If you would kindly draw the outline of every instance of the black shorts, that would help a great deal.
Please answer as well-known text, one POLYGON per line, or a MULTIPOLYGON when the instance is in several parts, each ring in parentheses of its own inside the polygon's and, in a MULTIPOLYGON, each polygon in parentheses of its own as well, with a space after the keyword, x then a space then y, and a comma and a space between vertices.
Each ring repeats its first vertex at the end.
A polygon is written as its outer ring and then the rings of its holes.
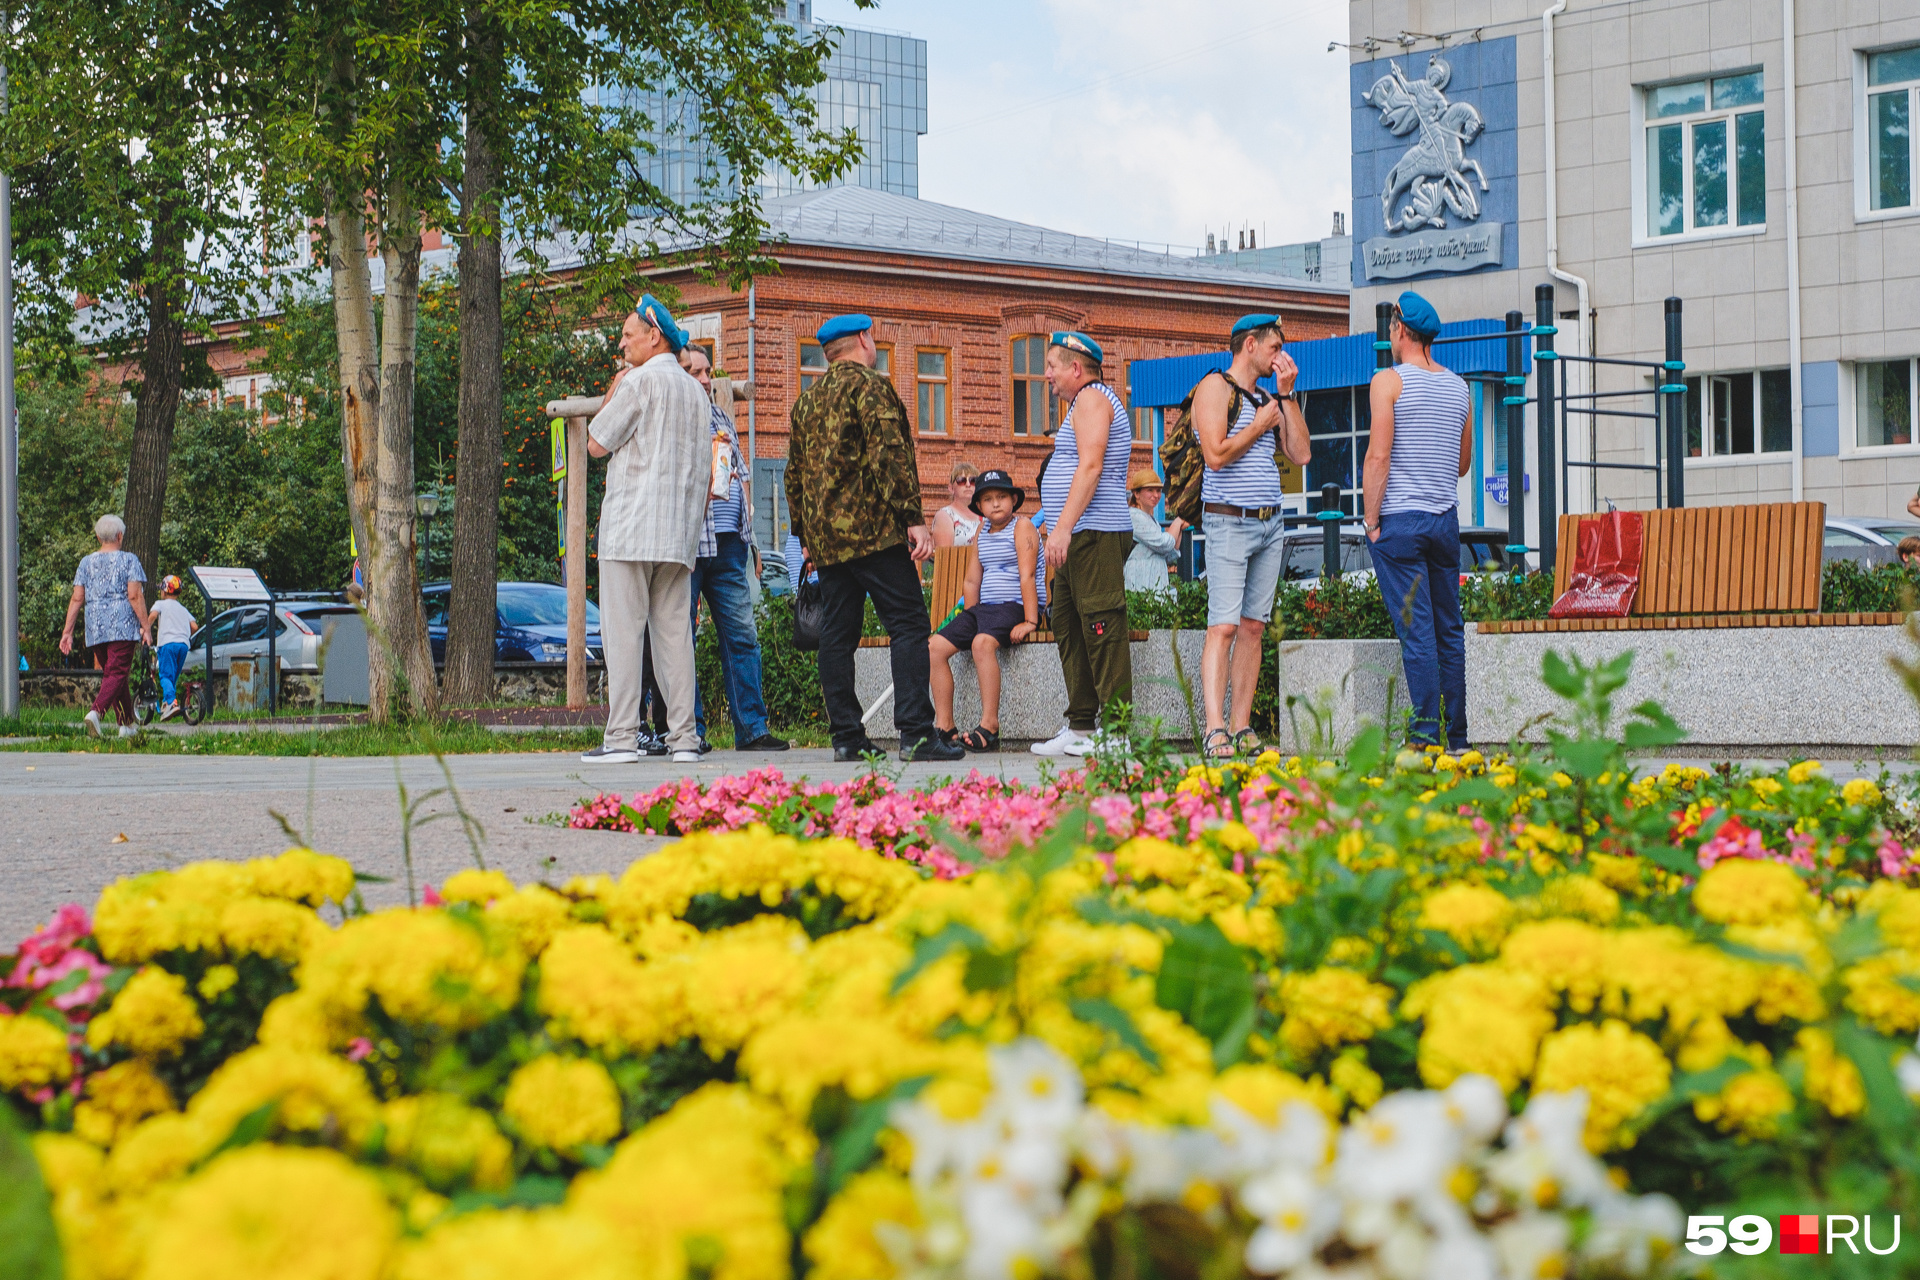
POLYGON ((982 604, 965 610, 939 631, 939 635, 961 652, 969 651, 975 637, 980 634, 991 635, 1003 650, 1013 647, 1011 631, 1025 620, 1025 607, 1020 602, 982 604))

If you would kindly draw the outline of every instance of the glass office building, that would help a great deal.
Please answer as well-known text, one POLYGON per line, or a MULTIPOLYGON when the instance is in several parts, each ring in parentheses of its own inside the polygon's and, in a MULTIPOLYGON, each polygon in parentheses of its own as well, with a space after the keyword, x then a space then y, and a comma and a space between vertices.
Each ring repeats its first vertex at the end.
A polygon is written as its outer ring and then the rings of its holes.
MULTIPOLYGON (((862 157, 839 182, 918 198, 918 139, 927 129, 927 42, 904 34, 843 28, 825 65, 827 78, 811 90, 823 130, 853 129, 862 143, 862 157)), ((635 101, 656 123, 654 155, 640 157, 652 180, 676 203, 697 202, 703 190, 731 185, 731 177, 703 146, 699 105, 683 95, 653 93, 635 101)), ((759 190, 765 199, 797 193, 816 185, 778 166, 760 174, 759 190)), ((804 32, 812 32, 811 0, 787 0, 787 18, 804 32)))

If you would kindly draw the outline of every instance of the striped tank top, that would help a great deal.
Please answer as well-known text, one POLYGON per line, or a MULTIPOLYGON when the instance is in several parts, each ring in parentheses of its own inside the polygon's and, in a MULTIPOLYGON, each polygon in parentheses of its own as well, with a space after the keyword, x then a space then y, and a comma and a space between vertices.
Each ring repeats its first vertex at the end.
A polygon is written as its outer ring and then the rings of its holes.
POLYGON ((1010 519, 1005 529, 995 532, 982 522, 975 544, 982 570, 978 604, 1022 603, 1022 584, 1019 572, 1015 536, 1017 519, 1010 519))
MULTIPOLYGON (((1104 382, 1090 384, 1102 391, 1112 407, 1112 419, 1100 477, 1094 495, 1071 532, 1094 531, 1131 532, 1132 526, 1127 500, 1126 481, 1132 446, 1132 420, 1119 396, 1104 382)), ((1054 452, 1043 479, 1041 497, 1048 527, 1055 526, 1066 501, 1079 460, 1071 406, 1056 434, 1054 452)))
POLYGON ((1381 506, 1381 515, 1403 512, 1441 513, 1457 507, 1461 437, 1470 412, 1470 396, 1465 381, 1451 370, 1430 371, 1410 364, 1395 365, 1403 386, 1393 410, 1393 436, 1388 476, 1381 506))
MULTIPOLYGON (((1273 431, 1261 431, 1259 439, 1242 456, 1219 469, 1205 468, 1202 483, 1202 501, 1252 508, 1281 506, 1283 495, 1275 459, 1275 441, 1273 431)), ((1251 428, 1258 408, 1251 396, 1241 397, 1240 413, 1228 431, 1229 438, 1251 428)))

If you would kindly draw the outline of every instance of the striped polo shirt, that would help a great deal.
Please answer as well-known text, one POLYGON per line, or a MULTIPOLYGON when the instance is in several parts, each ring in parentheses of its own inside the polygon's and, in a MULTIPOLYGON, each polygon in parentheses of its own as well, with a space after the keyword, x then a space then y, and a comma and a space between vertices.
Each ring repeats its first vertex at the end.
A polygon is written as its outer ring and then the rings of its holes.
POLYGON ((1018 520, 1010 519, 1004 530, 994 531, 982 520, 975 543, 982 571, 979 599, 974 604, 1022 603, 1022 581, 1019 573, 1015 533, 1018 520))
MULTIPOLYGON (((1245 508, 1278 507, 1282 504, 1283 494, 1275 458, 1275 440, 1272 430, 1264 430, 1244 454, 1220 469, 1205 467, 1202 484, 1203 502, 1227 504, 1245 508)), ((1229 438, 1251 428, 1258 409, 1253 396, 1242 396, 1239 415, 1228 431, 1229 438)))
MULTIPOLYGON (((1112 407, 1112 418, 1100 477, 1094 495, 1072 531, 1131 532, 1132 526, 1126 491, 1126 481, 1132 446, 1132 420, 1119 396, 1104 381, 1088 384, 1101 390, 1112 407)), ((1055 436, 1055 447, 1041 486, 1042 505, 1049 528, 1057 524, 1080 460, 1073 424, 1073 411, 1070 407, 1055 436)))
POLYGON ((1395 365, 1403 386, 1393 410, 1393 436, 1388 475, 1380 510, 1382 516, 1403 512, 1441 513, 1457 507, 1461 436, 1471 409, 1466 381, 1450 370, 1431 371, 1409 364, 1395 365))

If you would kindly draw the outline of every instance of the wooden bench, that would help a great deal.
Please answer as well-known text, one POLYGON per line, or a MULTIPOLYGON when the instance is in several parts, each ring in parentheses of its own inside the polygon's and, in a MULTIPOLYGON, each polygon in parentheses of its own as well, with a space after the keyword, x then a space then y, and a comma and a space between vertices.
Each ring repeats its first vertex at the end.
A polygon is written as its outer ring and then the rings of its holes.
MULTIPOLYGON (((971 554, 970 547, 936 548, 931 565, 931 591, 929 607, 929 626, 937 631, 945 622, 963 596, 971 554)), ((1054 644, 1053 632, 1036 630, 1023 644, 1054 644)), ((859 647, 872 648, 885 647, 891 642, 885 636, 863 636, 859 647)), ((1130 632, 1130 642, 1143 642, 1149 638, 1149 631, 1134 630, 1130 632)), ((1048 569, 1047 580, 1050 593, 1055 571, 1048 569)))
MULTIPOLYGON (((1522 620, 1478 623, 1481 634, 1508 634, 1579 631, 1662 630, 1765 626, 1897 625, 1905 621, 1902 614, 1820 614, 1824 502, 1803 502, 1657 510, 1645 513, 1639 585, 1629 615, 1623 618, 1522 620)), ((1598 516, 1568 514, 1559 518, 1558 537, 1563 553, 1555 570, 1555 599, 1568 588, 1580 525, 1598 516)))

